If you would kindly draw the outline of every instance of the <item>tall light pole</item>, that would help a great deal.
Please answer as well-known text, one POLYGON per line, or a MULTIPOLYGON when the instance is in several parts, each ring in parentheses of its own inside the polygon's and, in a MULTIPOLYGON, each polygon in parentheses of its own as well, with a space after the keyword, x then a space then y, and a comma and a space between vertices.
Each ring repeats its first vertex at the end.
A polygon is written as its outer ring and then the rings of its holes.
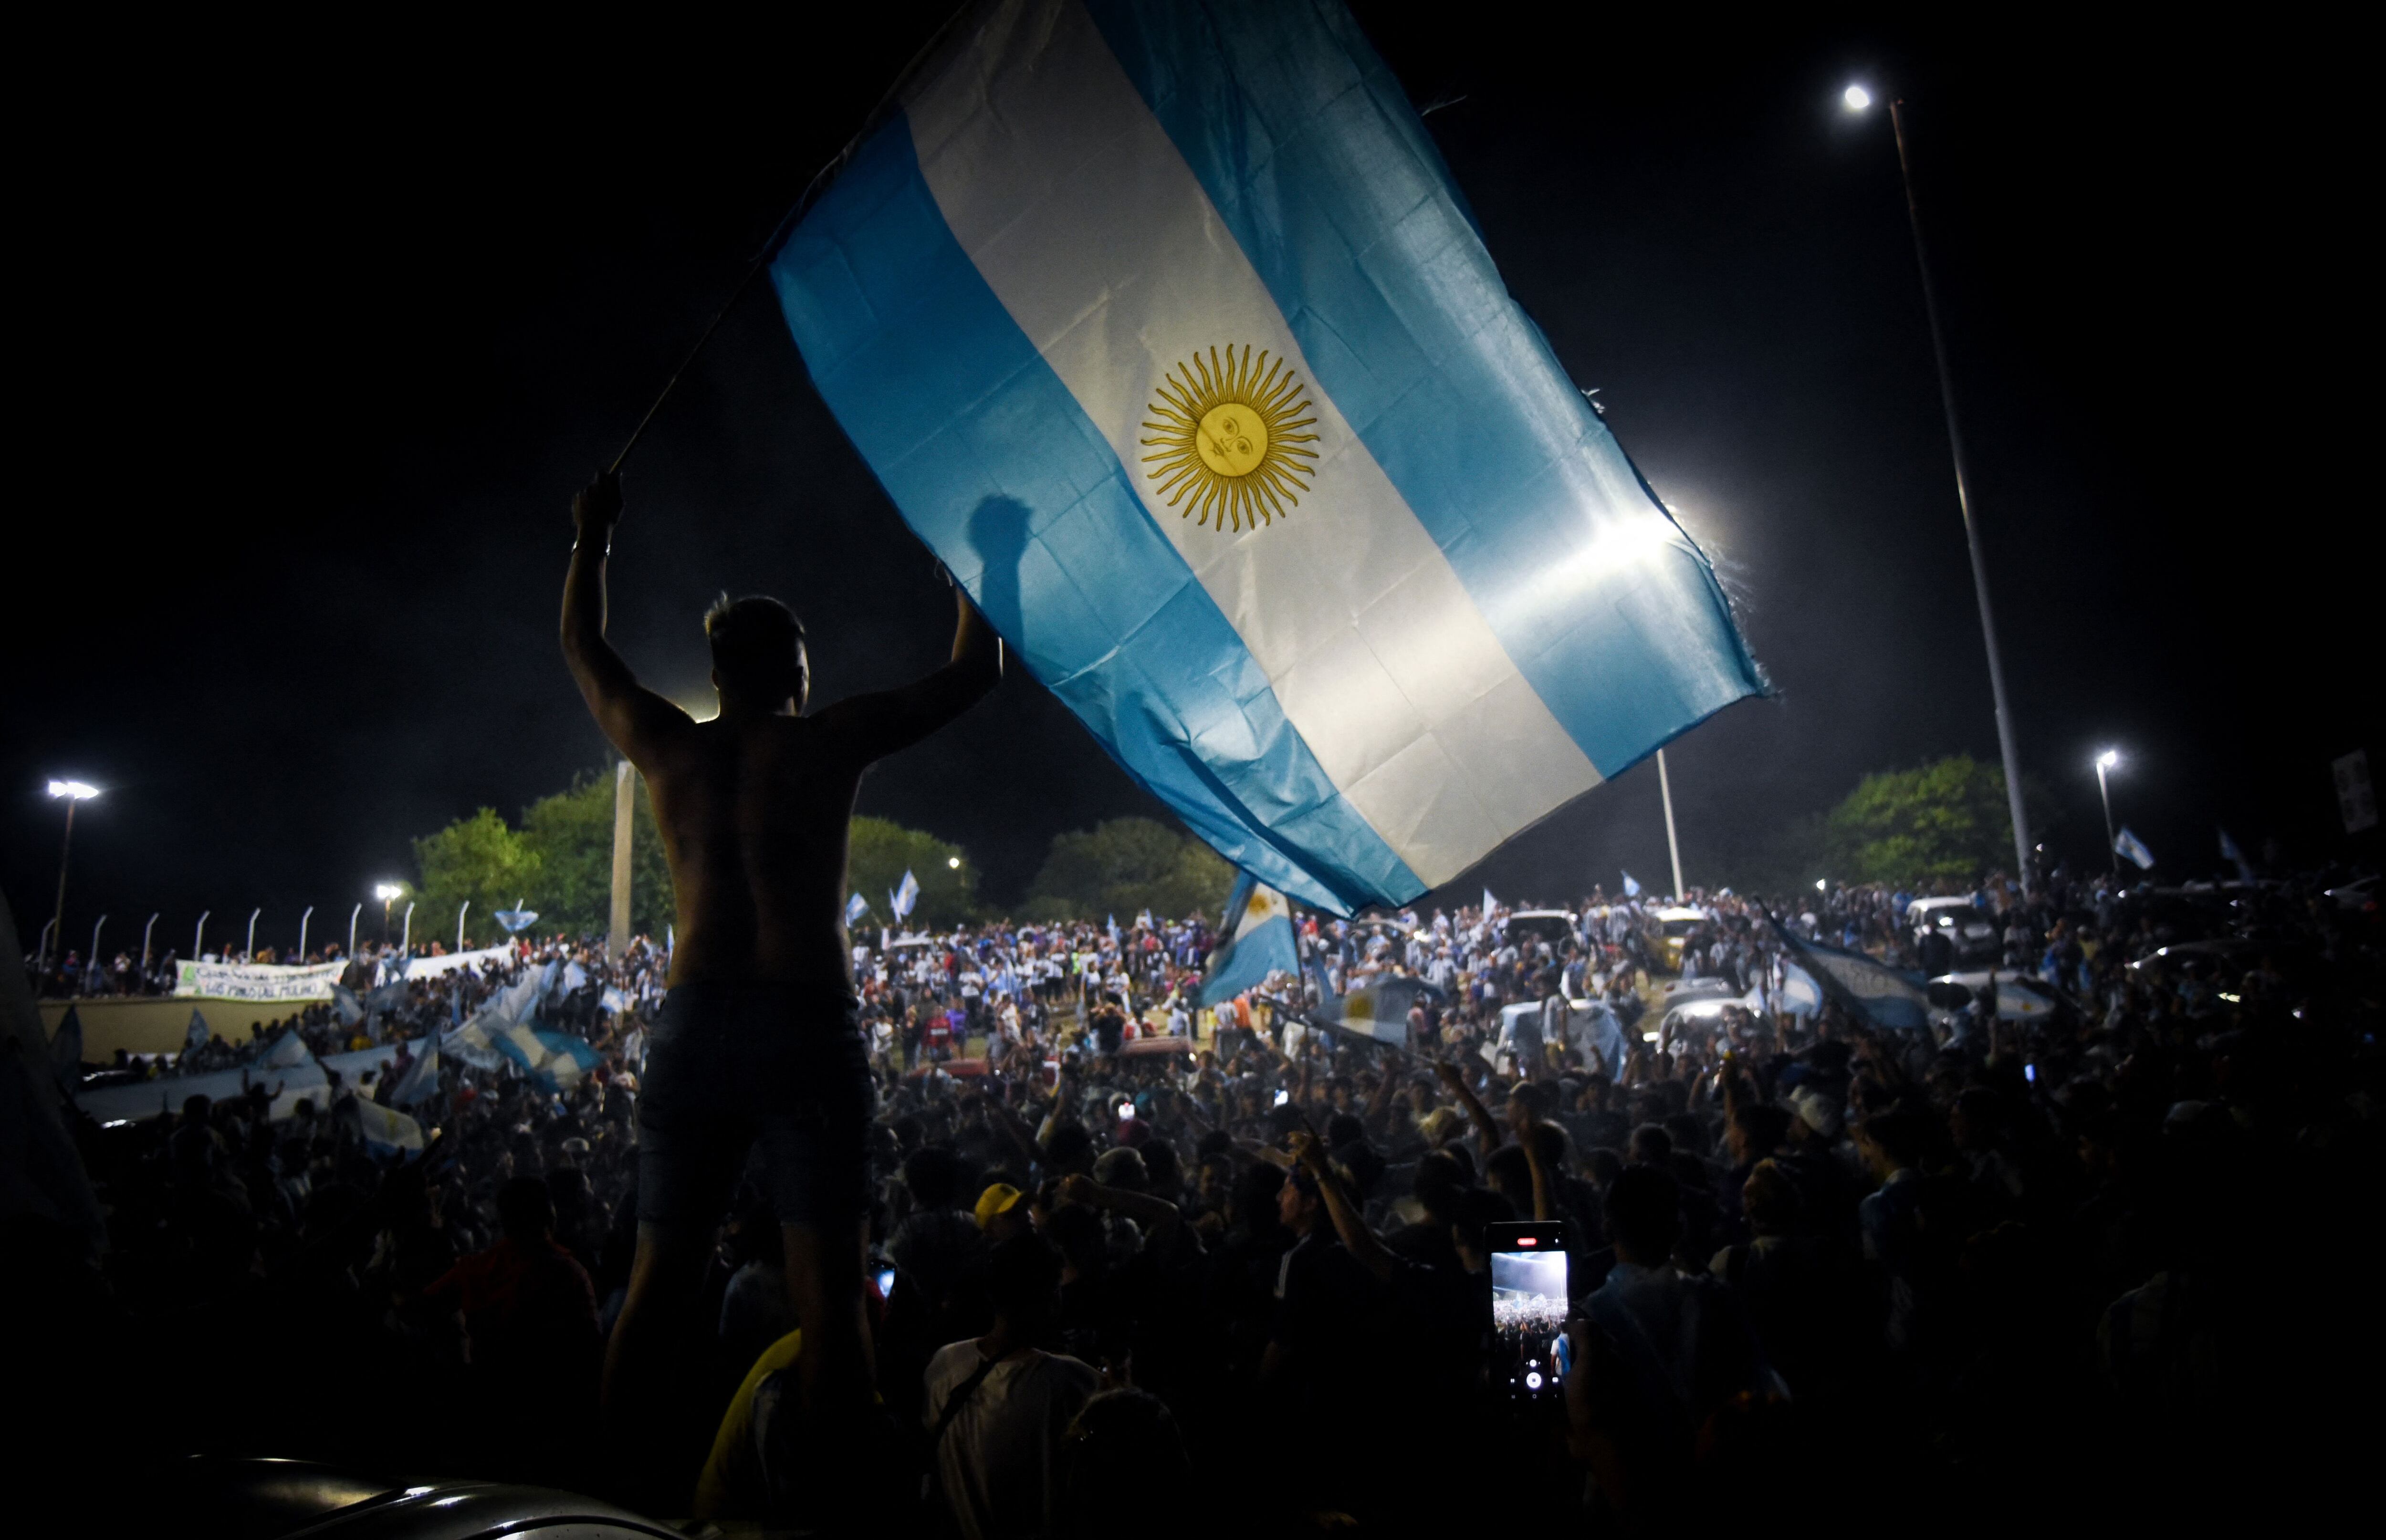
POLYGON ((410 900, 403 917, 403 931, 400 951, 402 959, 410 952, 410 926, 411 915, 417 905, 410 900))
POLYGON ((153 912, 144 927, 142 955, 142 970, 145 981, 152 954, 151 939, 155 925, 160 914, 153 912))
POLYGON ((607 954, 609 960, 617 962, 626 954, 632 920, 632 885, 635 770, 625 757, 617 762, 607 954))
POLYGON ((465 917, 471 901, 468 898, 459 905, 458 919, 457 940, 457 950, 459 954, 464 951, 464 933, 465 917))
POLYGON ((203 939, 205 923, 211 915, 211 909, 202 911, 195 928, 194 948, 191 960, 195 964, 203 958, 203 939))
POLYGON ((1660 748, 1656 753, 1672 870, 1674 897, 1677 904, 1686 902, 1682 869, 1680 860, 1674 811, 1670 793, 1670 784, 1664 750, 1660 748))
MULTIPOLYGON (((66 799, 66 817, 53 929, 57 939, 62 945, 63 933, 63 911, 71 844, 71 833, 76 808, 81 801, 94 798, 100 795, 99 789, 82 782, 52 780, 46 784, 49 796, 66 799)), ((41 970, 45 971, 50 958, 45 946, 41 955, 41 970)))
MULTIPOLYGON (((1890 113, 1933 347, 1954 474, 1959 508, 1965 528, 1988 665, 2011 819, 2018 878, 2027 895, 2034 887, 2029 854, 2031 845, 2023 799, 2017 745, 1995 629, 1980 535, 1970 504, 1964 445, 1953 403, 1951 369, 1912 176, 1908 143, 1903 119, 1903 100, 1892 97, 1890 113)), ((1852 113, 1866 112, 1874 102, 1866 89, 1852 83, 1842 94, 1843 104, 1852 113)))
POLYGON ((91 978, 97 966, 100 934, 108 916, 104 912, 94 925, 92 938, 90 954, 87 958, 82 980, 82 993, 86 995, 92 995, 91 978))
POLYGON ((297 962, 303 966, 307 958, 307 942, 310 919, 314 906, 310 904, 303 910, 299 943, 297 952, 297 962))
POLYGON ((253 909, 248 921, 243 958, 244 966, 253 961, 254 951, 254 935, 257 919, 261 912, 261 907, 253 909))
POLYGON ((2099 753, 2094 761, 2107 833, 2106 845, 2111 870, 2116 877, 2119 860, 2116 834, 2112 814, 2107 780, 2108 770, 2117 765, 2119 756, 2116 750, 2108 749, 2099 753))
POLYGON ((357 930, 363 902, 358 901, 352 910, 351 923, 349 928, 346 953, 346 960, 352 963, 355 959, 357 945, 357 930))

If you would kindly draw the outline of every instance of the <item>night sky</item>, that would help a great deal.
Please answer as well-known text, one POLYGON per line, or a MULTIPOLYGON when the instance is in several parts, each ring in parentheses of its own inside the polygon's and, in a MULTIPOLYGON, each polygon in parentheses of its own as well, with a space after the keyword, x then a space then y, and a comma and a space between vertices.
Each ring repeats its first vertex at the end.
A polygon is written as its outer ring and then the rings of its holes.
MULTIPOLYGON (((1359 16, 1420 105, 1458 98, 1428 119, 1513 289, 1661 495, 1715 557, 1779 696, 1730 708, 1668 752, 1690 882, 1878 770, 1997 745, 1926 325, 1886 114, 1851 120, 1836 100, 1850 79, 1908 94, 1923 209, 1940 276, 2026 767, 2055 797, 2051 849, 2101 861, 2091 751, 2119 745, 2116 808, 2179 878, 2211 871, 2215 824, 2302 859, 2342 853, 2328 760, 2379 742, 2373 496, 2349 474, 2358 408, 2351 188, 2330 157, 2356 133, 2316 41, 2080 32, 2065 19, 1721 24, 1706 17, 1551 34, 1534 8, 1359 6, 1359 16)), ((259 942, 288 945, 306 903, 329 935, 376 878, 413 875, 408 841, 484 804, 509 816, 605 758, 553 640, 573 489, 611 453, 772 225, 947 10, 885 4, 846 13, 836 38, 650 31, 525 48, 439 35, 288 52, 211 39, 182 57, 76 57, 83 106, 44 123, 19 176, 19 430, 0 711, 0 875, 28 945, 52 908, 60 814, 44 782, 73 774, 108 789, 78 818, 67 935, 80 947, 102 908, 121 945, 153 909, 177 946, 205 907, 219 942, 262 905, 259 942)), ((894 683, 937 664, 950 641, 946 589, 813 393, 764 285, 753 288, 669 405, 631 467, 613 574, 613 639, 656 688, 696 699, 708 668, 697 617, 720 590, 779 594, 807 617, 819 700, 894 683)), ((1055 832, 1158 808, 1018 670, 993 702, 873 775, 860 807, 963 844, 997 898, 1023 888, 1055 832)), ((1643 765, 1589 795, 1453 885, 1553 896, 1666 867, 1654 769, 1643 765)))

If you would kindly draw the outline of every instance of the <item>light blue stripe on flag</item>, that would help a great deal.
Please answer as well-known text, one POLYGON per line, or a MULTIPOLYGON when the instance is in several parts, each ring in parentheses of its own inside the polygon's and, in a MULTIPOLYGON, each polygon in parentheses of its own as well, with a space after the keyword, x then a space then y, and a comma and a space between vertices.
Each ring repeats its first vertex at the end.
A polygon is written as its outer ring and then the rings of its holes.
POLYGON ((961 252, 921 177, 907 124, 898 119, 867 143, 772 264, 784 311, 818 388, 912 528, 935 549, 1031 670, 1067 703, 1115 758, 1230 859, 1287 891, 1340 913, 1386 893, 1412 896, 1425 887, 1348 804, 1290 725, 1247 649, 1126 487, 1124 468, 961 252))

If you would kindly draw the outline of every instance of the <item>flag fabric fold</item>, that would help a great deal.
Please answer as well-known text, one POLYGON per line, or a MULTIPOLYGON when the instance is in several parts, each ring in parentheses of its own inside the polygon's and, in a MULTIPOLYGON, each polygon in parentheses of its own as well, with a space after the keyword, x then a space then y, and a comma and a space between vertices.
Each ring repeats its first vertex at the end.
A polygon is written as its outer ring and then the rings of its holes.
POLYGON ((820 393, 899 508, 1033 673, 1064 701, 1112 757, 1214 847, 1275 890, 1337 913, 1413 898, 1763 682, 1706 558, 1655 497, 1506 290, 1421 120, 1338 0, 986 0, 927 58, 772 261, 783 312, 820 393))

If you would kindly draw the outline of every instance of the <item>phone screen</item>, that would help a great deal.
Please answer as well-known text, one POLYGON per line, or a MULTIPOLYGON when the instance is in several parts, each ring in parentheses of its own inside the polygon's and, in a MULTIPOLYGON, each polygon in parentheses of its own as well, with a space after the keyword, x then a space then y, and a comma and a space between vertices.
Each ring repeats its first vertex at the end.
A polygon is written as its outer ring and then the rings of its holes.
POLYGON ((1495 1224, 1489 1231, 1494 1375, 1513 1398, 1527 1401, 1560 1398, 1571 1349, 1563 1329, 1570 1311, 1568 1264, 1562 1222, 1495 1224))
POLYGON ((896 1271, 892 1268, 885 1268, 878 1271, 876 1277, 877 1291, 882 1300, 890 1297, 896 1280, 896 1271))

